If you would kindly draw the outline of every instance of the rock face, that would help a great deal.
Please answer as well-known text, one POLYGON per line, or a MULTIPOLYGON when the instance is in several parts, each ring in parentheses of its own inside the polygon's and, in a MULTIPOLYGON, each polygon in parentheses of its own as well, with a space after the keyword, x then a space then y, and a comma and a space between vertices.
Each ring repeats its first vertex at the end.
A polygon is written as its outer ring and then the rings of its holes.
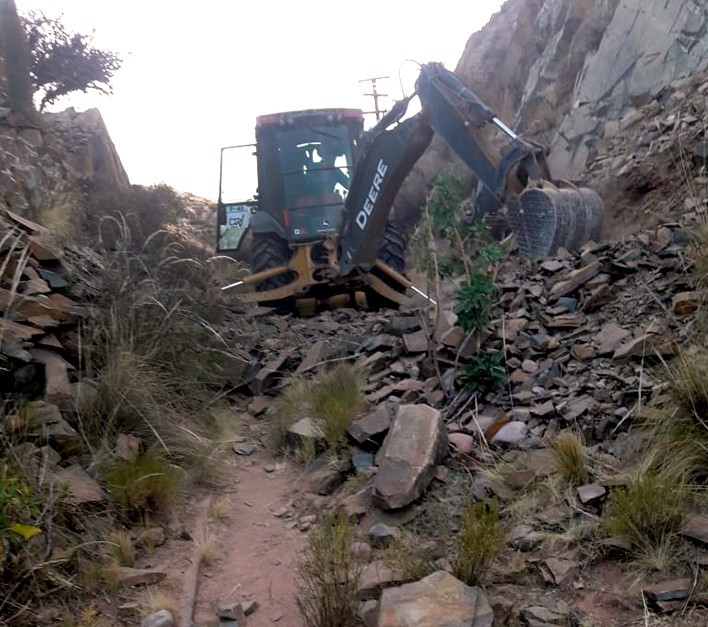
MULTIPOLYGON (((588 162, 596 156, 605 137, 619 121, 664 92, 667 87, 708 65, 708 5, 701 0, 508 0, 484 28, 470 37, 455 71, 495 112, 513 128, 550 147, 549 165, 556 178, 579 178, 588 162)), ((437 175, 450 153, 439 142, 434 142, 398 196, 399 217, 405 218, 424 201, 425 185, 437 175)))
POLYGON ((436 627, 440 625, 475 627, 492 627, 494 615, 486 596, 480 588, 467 586, 445 571, 438 571, 421 580, 395 588, 387 588, 383 591, 376 623, 377 627, 436 627))
POLYGON ((433 478, 436 466, 443 458, 448 445, 446 433, 440 412, 426 405, 402 405, 380 451, 379 471, 376 476, 374 497, 378 504, 387 509, 396 509, 404 507, 417 499, 433 478))

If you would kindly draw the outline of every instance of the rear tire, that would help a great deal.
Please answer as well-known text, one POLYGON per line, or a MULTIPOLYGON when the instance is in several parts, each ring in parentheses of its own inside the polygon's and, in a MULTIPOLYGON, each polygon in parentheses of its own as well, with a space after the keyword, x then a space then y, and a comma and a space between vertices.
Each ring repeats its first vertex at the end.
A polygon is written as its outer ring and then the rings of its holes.
MULTIPOLYGON (((274 233, 260 233, 254 234, 251 249, 251 266, 254 274, 287 264, 291 257, 292 253, 286 241, 274 233)), ((285 286, 293 279, 293 272, 288 272, 263 281, 256 285, 256 291, 260 292, 285 286)), ((295 301, 291 297, 274 301, 258 301, 262 306, 275 307, 284 314, 292 311, 295 301)))
MULTIPOLYGON (((405 276, 405 246, 402 236, 393 222, 388 222, 384 232, 381 246, 378 254, 378 258, 400 274, 405 276)), ((390 300, 369 287, 367 291, 367 301, 370 309, 374 310, 383 308, 398 309, 400 304, 390 300)), ((405 293, 405 289, 378 268, 374 267, 370 272, 400 293, 405 293)))

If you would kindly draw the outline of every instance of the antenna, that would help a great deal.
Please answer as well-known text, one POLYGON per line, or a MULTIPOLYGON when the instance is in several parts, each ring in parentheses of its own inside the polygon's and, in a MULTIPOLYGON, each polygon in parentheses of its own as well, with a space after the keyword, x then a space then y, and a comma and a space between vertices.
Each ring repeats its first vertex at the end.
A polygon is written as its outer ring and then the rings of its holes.
POLYGON ((374 100, 375 111, 370 111, 365 113, 376 113, 376 120, 379 121, 382 115, 386 113, 386 110, 381 110, 379 107, 379 98, 388 96, 388 94, 382 94, 377 91, 377 81, 380 80, 388 79, 388 76, 382 76, 378 77, 373 77, 359 80, 360 83, 367 82, 371 83, 372 92, 363 94, 366 96, 372 96, 374 100))

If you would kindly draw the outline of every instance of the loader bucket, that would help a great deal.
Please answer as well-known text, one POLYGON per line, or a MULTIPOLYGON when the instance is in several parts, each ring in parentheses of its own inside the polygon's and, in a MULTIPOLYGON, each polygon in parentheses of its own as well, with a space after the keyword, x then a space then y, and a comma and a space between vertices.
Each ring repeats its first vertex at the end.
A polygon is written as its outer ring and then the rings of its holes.
POLYGON ((519 251, 523 256, 533 259, 539 259, 554 255, 560 247, 574 252, 589 240, 600 241, 604 209, 602 201, 597 193, 587 188, 568 187, 563 189, 545 185, 541 188, 531 188, 519 195, 510 197, 507 202, 509 222, 516 235, 519 251))

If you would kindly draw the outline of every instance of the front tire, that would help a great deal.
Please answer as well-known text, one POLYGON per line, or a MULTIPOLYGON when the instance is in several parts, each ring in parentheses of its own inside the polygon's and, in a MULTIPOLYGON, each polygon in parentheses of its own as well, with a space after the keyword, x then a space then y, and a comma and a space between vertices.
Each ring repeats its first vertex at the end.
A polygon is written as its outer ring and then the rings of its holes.
MULTIPOLYGON (((395 224, 389 221, 384 232, 381 246, 378 254, 378 258, 400 274, 405 276, 405 247, 403 239, 395 224)), ((370 288, 367 292, 367 300, 370 309, 374 310, 383 308, 398 309, 399 304, 389 299, 370 288)), ((400 293, 405 293, 406 289, 393 280, 379 269, 375 267, 370 272, 375 276, 400 293)))
MULTIPOLYGON (((254 274, 288 264, 291 257, 292 252, 286 241, 274 233, 254 233, 251 248, 251 266, 254 274)), ((282 287, 291 282, 294 277, 292 272, 287 272, 265 280, 256 285, 256 291, 260 292, 282 287)), ((295 301, 290 297, 274 301, 258 301, 263 306, 275 307, 280 311, 284 313, 292 311, 295 301)))

